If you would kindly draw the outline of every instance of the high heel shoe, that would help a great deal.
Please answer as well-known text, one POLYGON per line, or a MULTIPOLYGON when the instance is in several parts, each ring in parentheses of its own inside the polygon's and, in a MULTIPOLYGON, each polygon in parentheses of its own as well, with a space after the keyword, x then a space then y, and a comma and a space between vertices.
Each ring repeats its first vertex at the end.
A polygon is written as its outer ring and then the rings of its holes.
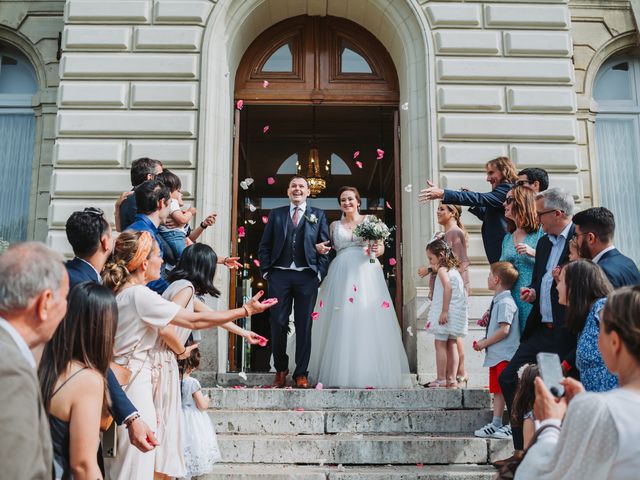
POLYGON ((460 375, 456 376, 456 380, 459 385, 464 384, 464 387, 466 390, 469 379, 469 375, 467 374, 465 375, 460 375))
POLYGON ((446 388, 447 384, 447 381, 443 379, 437 379, 422 385, 426 388, 446 388))

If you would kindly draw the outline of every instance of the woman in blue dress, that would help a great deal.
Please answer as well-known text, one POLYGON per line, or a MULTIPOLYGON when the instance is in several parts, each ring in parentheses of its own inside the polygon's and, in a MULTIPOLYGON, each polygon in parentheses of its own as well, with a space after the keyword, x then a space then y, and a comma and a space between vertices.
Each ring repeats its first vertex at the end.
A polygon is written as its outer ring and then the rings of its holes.
POLYGON ((580 374, 580 379, 586 390, 598 392, 610 390, 618 386, 618 378, 607 369, 598 346, 598 339, 600 327, 600 317, 601 311, 605 304, 607 295, 614 289, 601 268, 589 260, 577 260, 566 265, 561 271, 557 281, 557 288, 559 296, 559 303, 566 306, 566 318, 567 326, 571 332, 577 335, 577 342, 575 364, 580 374))
POLYGON ((533 305, 520 299, 520 288, 528 287, 532 279, 537 241, 544 235, 538 221, 535 204, 535 193, 529 188, 522 186, 516 186, 508 192, 504 204, 509 234, 504 236, 500 260, 512 263, 519 273, 519 277, 511 292, 518 309, 520 325, 520 332, 524 331, 526 321, 533 305))

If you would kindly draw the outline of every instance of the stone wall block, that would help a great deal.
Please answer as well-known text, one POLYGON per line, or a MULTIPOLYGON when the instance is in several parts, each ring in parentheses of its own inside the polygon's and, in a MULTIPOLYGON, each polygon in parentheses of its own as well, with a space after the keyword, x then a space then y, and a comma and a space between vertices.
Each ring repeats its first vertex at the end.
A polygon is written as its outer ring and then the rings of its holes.
POLYGON ((502 87, 440 86, 437 91, 438 106, 439 111, 456 110, 474 110, 497 111, 505 111, 505 105, 504 90, 502 87))
MULTIPOLYGON (((53 39, 57 41, 59 33, 63 31, 64 23, 62 17, 50 15, 31 15, 26 18, 20 26, 20 34, 24 35, 35 44, 46 38, 53 39)), ((15 8, 12 6, 11 8, 8 7, 2 12, 4 16, 6 11, 15 8)))
POLYGON ((507 87, 507 100, 509 111, 520 112, 562 112, 571 113, 576 111, 576 97, 572 87, 507 87))
POLYGON ((467 168, 481 171, 484 167, 487 161, 500 156, 508 156, 509 150, 507 144, 491 143, 441 143, 439 149, 439 161, 441 169, 465 169, 467 168))
POLYGON ((178 82, 171 83, 167 82, 133 82, 131 89, 131 108, 165 108, 169 107, 190 108, 196 108, 198 86, 196 83, 178 82))
POLYGON ((469 28, 480 27, 482 22, 482 14, 480 5, 445 3, 429 3, 426 7, 427 15, 432 28, 445 27, 464 27, 469 28))
POLYGON ((538 116, 509 114, 510 115, 452 114, 441 114, 438 122, 440 139, 445 140, 489 140, 516 141, 520 140, 559 141, 570 142, 575 141, 578 134, 577 122, 573 116, 543 115, 538 116))
POLYGON ((48 219, 50 227, 64 228, 68 218, 74 212, 81 211, 89 205, 95 207, 102 209, 105 213, 105 218, 109 221, 114 218, 115 203, 112 199, 104 200, 92 200, 88 202, 86 199, 55 199, 51 202, 48 219))
POLYGON ((441 30, 435 32, 435 42, 437 54, 493 55, 500 55, 502 40, 499 32, 495 31, 453 30, 441 30))
POLYGON ((436 73, 438 82, 456 82, 475 83, 479 82, 506 83, 543 83, 573 84, 574 74, 571 62, 567 59, 528 59, 506 58, 466 58, 453 57, 449 58, 439 58, 436 62, 436 73))
POLYGON ((89 111, 73 110, 63 110, 58 113, 57 136, 101 136, 136 137, 140 136, 166 138, 167 136, 192 137, 196 135, 196 112, 174 111, 161 112, 157 111, 131 111, 121 112, 93 110, 89 111))
POLYGON ((72 139, 59 139, 54 146, 53 160, 56 167, 71 167, 73 168, 85 166, 96 167, 123 167, 125 158, 125 142, 121 140, 94 140, 72 139))
POLYGON ((66 22, 72 23, 76 22, 83 23, 149 23, 151 19, 151 0, 139 0, 117 1, 106 0, 96 1, 68 0, 66 4, 66 22))
POLYGON ((512 144, 510 148, 511 158, 519 169, 530 167, 536 167, 543 168, 550 171, 577 171, 580 167, 579 147, 575 145, 550 145, 528 144, 512 144))
POLYGON ((129 86, 127 82, 86 82, 64 81, 59 88, 59 106, 66 107, 125 108, 128 103, 129 86))
POLYGON ((568 7, 559 5, 512 5, 514 4, 494 5, 490 4, 485 6, 485 26, 489 28, 518 28, 535 29, 539 28, 552 29, 568 29, 570 25, 570 13, 568 7))
POLYGON ((63 55, 60 67, 60 78, 94 78, 151 79, 163 78, 198 79, 199 63, 198 55, 186 54, 153 54, 149 53, 139 54, 95 54, 72 53, 63 55))
POLYGON ((141 26, 134 29, 134 45, 136 50, 172 50, 199 51, 201 46, 202 32, 202 28, 196 26, 180 27, 167 27, 155 26, 151 27, 141 26))
POLYGON ((196 142, 191 140, 173 141, 166 140, 160 143, 154 140, 131 140, 127 142, 126 159, 126 166, 129 168, 133 160, 142 157, 150 157, 162 161, 164 166, 171 167, 179 167, 184 168, 195 167, 196 161, 196 142))
POLYGON ((182 0, 178 1, 172 0, 155 0, 153 19, 154 23, 198 24, 199 25, 205 25, 213 5, 211 1, 207 0, 182 0))
POLYGON ((504 43, 505 55, 520 55, 543 56, 547 57, 552 56, 569 57, 572 53, 572 46, 569 32, 551 32, 529 31, 517 31, 515 32, 504 32, 504 43))
POLYGON ((70 25, 65 28, 63 35, 63 49, 67 51, 76 50, 100 50, 125 51, 131 49, 131 28, 124 26, 88 26, 70 25))

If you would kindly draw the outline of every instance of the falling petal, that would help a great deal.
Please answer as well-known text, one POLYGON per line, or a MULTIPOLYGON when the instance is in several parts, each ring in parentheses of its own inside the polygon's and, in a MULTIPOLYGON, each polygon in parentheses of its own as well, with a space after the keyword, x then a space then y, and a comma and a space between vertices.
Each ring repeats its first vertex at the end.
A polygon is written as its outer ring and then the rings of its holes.
POLYGON ((385 204, 387 208, 392 209, 392 208, 389 202, 387 201, 386 200, 385 204))
POLYGON ((353 304, 354 300, 351 296, 349 299, 348 297, 348 301, 353 304))
POLYGON ((397 263, 396 259, 392 257, 390 257, 388 262, 390 266, 395 266, 397 263))
POLYGON ((257 222, 254 220, 251 219, 247 220, 249 224, 253 225, 257 222))
POLYGON ((323 308, 324 304, 322 299, 320 299, 319 303, 319 307, 322 308, 323 308))
POLYGON ((338 471, 342 472, 346 470, 345 468, 342 464, 338 464, 337 467, 337 471, 338 471))
POLYGON ((359 157, 360 153, 360 151, 355 151, 353 155, 353 158, 356 159, 359 157))
POLYGON ((413 337, 413 333, 412 328, 411 326, 408 326, 406 330, 408 334, 412 337, 413 337))
POLYGON ((425 329, 429 329, 430 327, 430 322, 428 322, 425 327, 425 329))
POLYGON ((305 411, 304 408, 300 407, 297 407, 292 410, 299 412, 303 412, 305 411))
POLYGON ((249 203, 248 207, 251 212, 255 212, 257 209, 258 208, 253 205, 254 204, 249 203))
POLYGON ((268 341, 268 339, 264 337, 260 336, 259 335, 258 341, 258 345, 262 347, 264 347, 267 345, 268 341))
POLYGON ((383 301, 381 306, 382 306, 383 309, 389 309, 390 307, 390 303, 387 301, 383 301))
POLYGON ((267 133, 268 132, 270 127, 268 126, 270 125, 265 125, 263 128, 263 133, 267 133))
POLYGON ((244 179, 245 183, 249 186, 254 183, 254 179, 250 177, 248 177, 244 179))
POLYGON ((375 387, 368 385, 364 387, 366 388, 364 389, 369 390, 374 390, 375 388, 375 387))
POLYGON ((254 259, 253 262, 256 267, 260 267, 260 261, 258 259, 254 259))
POLYGON ((412 186, 413 185, 409 184, 404 187, 405 192, 406 192, 410 193, 412 190, 412 186))
POLYGON ((245 236, 245 228, 243 226, 239 226, 241 227, 238 227, 238 237, 240 238, 244 238, 245 236))
POLYGON ((244 103, 244 101, 242 100, 238 100, 236 103, 236 107, 238 110, 242 110, 244 103))
POLYGON ((323 388, 323 384, 319 382, 318 382, 315 387, 316 390, 322 390, 323 388))
POLYGON ((402 104, 401 107, 402 110, 407 111, 409 108, 409 104, 410 103, 406 102, 402 104))
POLYGON ((423 468, 424 466, 424 464, 422 463, 418 463, 415 465, 419 468, 423 468))
POLYGON ((269 81, 265 80, 263 82, 263 88, 267 88, 269 85, 269 81))
POLYGON ((363 163, 359 161, 356 161, 355 163, 358 168, 362 169, 363 167, 363 163))
POLYGON ((383 158, 385 153, 384 150, 380 149, 378 149, 376 150, 377 156, 377 160, 379 160, 383 158))
POLYGON ((270 186, 271 185, 275 184, 276 181, 275 180, 273 177, 269 177, 267 178, 267 182, 270 186))
POLYGON ((268 222, 268 216, 264 215, 261 218, 261 219, 263 223, 263 224, 267 224, 268 222))
POLYGON ((247 183, 244 180, 240 182, 240 186, 243 190, 247 190, 249 187, 247 183))
POLYGON ((354 283, 353 285, 353 291, 356 292, 358 291, 357 287, 354 283))
POLYGON ((311 314, 311 318, 313 321, 317 320, 320 315, 320 313, 318 312, 312 312, 311 314))
POLYGON ((245 381, 247 381, 247 377, 246 373, 241 371, 241 372, 237 373, 239 374, 237 375, 245 381))

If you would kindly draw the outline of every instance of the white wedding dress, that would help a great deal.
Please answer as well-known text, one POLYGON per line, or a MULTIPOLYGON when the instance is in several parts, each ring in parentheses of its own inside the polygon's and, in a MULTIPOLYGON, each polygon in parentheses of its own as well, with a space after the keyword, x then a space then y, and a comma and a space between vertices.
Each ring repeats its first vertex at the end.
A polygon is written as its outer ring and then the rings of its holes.
POLYGON ((403 388, 412 386, 407 357, 402 341, 400 328, 379 261, 371 264, 364 250, 365 243, 337 221, 331 233, 331 239, 337 255, 330 265, 327 276, 320 287, 314 313, 312 332, 312 350, 309 368, 309 375, 312 382, 321 382, 324 387, 381 388, 403 388))

